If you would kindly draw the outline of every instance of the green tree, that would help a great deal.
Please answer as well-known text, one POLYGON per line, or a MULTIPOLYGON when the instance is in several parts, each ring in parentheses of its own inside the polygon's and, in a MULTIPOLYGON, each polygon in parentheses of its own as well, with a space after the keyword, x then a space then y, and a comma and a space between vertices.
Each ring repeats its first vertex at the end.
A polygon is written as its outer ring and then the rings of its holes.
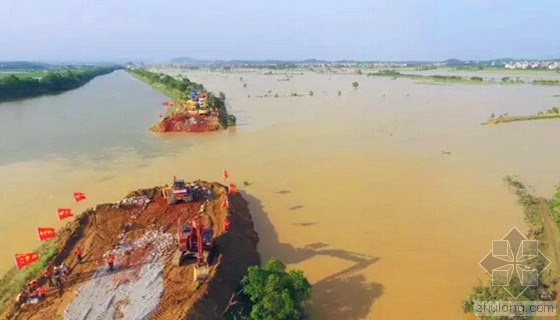
POLYGON ((356 89, 359 87, 359 83, 356 81, 355 80, 352 84, 353 88, 356 89))
POLYGON ((242 279, 242 293, 250 299, 252 305, 250 315, 252 320, 293 320, 300 319, 303 313, 303 303, 311 298, 311 286, 301 270, 292 270, 286 273, 286 266, 281 262, 273 258, 263 267, 257 266, 253 266, 248 269, 248 274, 242 279))

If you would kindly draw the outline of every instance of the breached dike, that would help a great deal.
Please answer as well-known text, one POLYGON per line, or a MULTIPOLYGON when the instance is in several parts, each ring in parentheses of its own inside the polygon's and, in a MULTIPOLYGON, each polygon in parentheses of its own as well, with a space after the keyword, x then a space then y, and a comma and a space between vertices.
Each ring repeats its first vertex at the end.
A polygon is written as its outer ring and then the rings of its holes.
POLYGON ((203 132, 223 130, 236 124, 236 118, 233 114, 228 114, 225 103, 225 96, 222 92, 217 96, 210 92, 204 89, 203 85, 192 82, 187 78, 177 79, 168 75, 152 72, 139 68, 129 67, 128 71, 139 79, 150 84, 155 88, 160 90, 175 100, 171 102, 162 102, 163 106, 167 108, 165 114, 160 114, 160 121, 148 129, 153 132, 203 132))

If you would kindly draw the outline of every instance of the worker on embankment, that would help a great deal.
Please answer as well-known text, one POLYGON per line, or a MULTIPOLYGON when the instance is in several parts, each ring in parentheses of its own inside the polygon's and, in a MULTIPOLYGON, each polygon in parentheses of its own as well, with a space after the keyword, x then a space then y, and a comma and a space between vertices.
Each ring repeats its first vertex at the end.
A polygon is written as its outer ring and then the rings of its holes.
POLYGON ((113 254, 109 254, 107 257, 107 263, 109 267, 109 271, 112 272, 114 269, 114 256, 113 254))
POLYGON ((83 263, 82 262, 82 252, 80 248, 78 247, 77 247, 74 253, 76 257, 79 264, 83 263))
POLYGON ((61 278, 62 274, 58 267, 55 266, 53 269, 53 276, 55 280, 55 286, 59 288, 62 288, 62 282, 61 278))
POLYGON ((16 298, 16 306, 18 309, 22 307, 27 301, 28 297, 27 291, 26 290, 22 290, 22 292, 20 292, 16 298))
POLYGON ((55 286, 52 280, 52 272, 50 267, 47 267, 42 273, 41 275, 47 282, 50 288, 55 287, 55 286))
POLYGON ((31 292, 35 291, 37 289, 38 285, 38 281, 35 279, 31 280, 28 284, 28 291, 31 292))
POLYGON ((69 274, 69 270, 65 263, 63 262, 62 262, 59 268, 60 271, 63 275, 68 276, 69 274))

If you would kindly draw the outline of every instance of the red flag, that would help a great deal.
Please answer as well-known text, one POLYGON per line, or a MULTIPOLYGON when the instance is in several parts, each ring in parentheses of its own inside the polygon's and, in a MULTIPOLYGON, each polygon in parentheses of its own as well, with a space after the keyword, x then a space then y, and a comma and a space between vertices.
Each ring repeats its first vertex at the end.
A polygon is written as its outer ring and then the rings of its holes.
POLYGON ((229 176, 229 174, 227 170, 224 170, 223 173, 224 178, 227 179, 229 176))
POLYGON ((233 194, 237 193, 237 186, 235 184, 231 183, 229 185, 229 194, 233 194))
POLYGON ((15 257, 16 267, 19 269, 30 264, 35 262, 39 259, 39 255, 37 253, 31 252, 33 253, 20 254, 16 254, 15 257))
POLYGON ((227 197, 225 198, 224 199, 222 203, 222 208, 227 208, 229 207, 229 203, 227 197))
POLYGON ((56 232, 54 228, 43 227, 39 227, 38 229, 37 227, 38 234, 40 241, 44 241, 55 237, 56 236, 56 232))
POLYGON ((85 193, 81 192, 74 192, 73 196, 74 196, 75 201, 78 202, 85 200, 86 200, 86 196, 85 193))
POLYGON ((58 217, 60 221, 73 216, 72 211, 70 208, 59 208, 57 209, 58 217))

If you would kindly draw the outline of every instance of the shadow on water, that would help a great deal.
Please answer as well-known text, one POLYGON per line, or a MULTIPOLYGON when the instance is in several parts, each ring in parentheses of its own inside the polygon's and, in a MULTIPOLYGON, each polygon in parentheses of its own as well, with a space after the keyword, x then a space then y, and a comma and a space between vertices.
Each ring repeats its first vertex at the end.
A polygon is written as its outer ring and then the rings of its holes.
POLYGON ((297 225, 302 227, 306 227, 318 224, 318 222, 303 222, 299 223, 292 223, 292 225, 297 225))
POLYGON ((295 205, 297 206, 293 206, 287 209, 291 210, 297 210, 302 208, 305 206, 299 205, 295 205))
POLYGON ((339 319, 356 320, 365 318, 376 299, 382 295, 384 288, 381 283, 367 282, 366 277, 360 273, 381 259, 381 258, 341 249, 329 249, 329 244, 324 242, 311 243, 301 248, 297 248, 288 243, 281 243, 273 226, 262 206, 260 200, 242 191, 242 195, 249 203, 256 230, 259 234, 260 246, 273 254, 271 255, 287 264, 295 264, 319 256, 326 256, 352 262, 351 266, 340 270, 328 276, 313 283, 312 300, 306 308, 312 319, 339 319))

